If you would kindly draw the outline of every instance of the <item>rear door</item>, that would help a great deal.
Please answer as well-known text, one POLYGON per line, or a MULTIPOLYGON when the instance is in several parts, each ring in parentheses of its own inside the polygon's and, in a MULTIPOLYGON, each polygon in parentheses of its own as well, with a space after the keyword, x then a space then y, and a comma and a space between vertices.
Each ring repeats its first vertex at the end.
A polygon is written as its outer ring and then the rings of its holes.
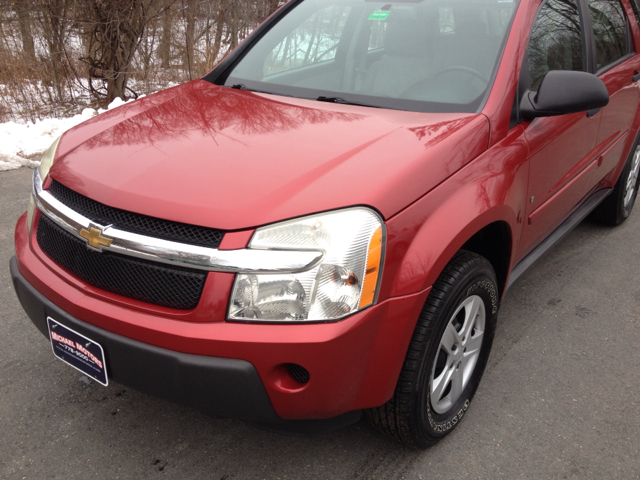
POLYGON ((632 22, 637 22, 632 10, 626 9, 620 0, 586 0, 588 6, 590 26, 593 36, 593 45, 595 53, 597 74, 607 87, 610 97, 609 105, 602 110, 599 133, 597 142, 600 154, 594 176, 594 184, 599 182, 617 166, 626 152, 624 147, 629 145, 630 130, 640 103, 640 91, 638 83, 632 79, 640 70, 640 57, 634 44, 630 26, 632 22))

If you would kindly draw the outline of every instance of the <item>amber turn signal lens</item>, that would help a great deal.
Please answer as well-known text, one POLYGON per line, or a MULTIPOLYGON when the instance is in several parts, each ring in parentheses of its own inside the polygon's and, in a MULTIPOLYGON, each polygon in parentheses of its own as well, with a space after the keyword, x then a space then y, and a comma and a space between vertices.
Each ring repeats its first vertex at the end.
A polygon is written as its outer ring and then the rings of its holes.
POLYGON ((380 268, 382 248, 382 229, 380 226, 373 234, 370 241, 363 288, 360 301, 359 308, 372 304, 374 301, 380 268))

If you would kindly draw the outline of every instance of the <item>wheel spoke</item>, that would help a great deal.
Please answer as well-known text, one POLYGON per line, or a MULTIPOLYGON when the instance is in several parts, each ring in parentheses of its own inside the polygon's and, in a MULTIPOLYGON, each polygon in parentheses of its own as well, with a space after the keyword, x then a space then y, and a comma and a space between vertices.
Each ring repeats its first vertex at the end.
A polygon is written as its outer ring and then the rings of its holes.
POLYGON ((467 355, 463 356, 463 357, 460 361, 459 372, 461 377, 463 377, 463 373, 465 370, 467 366, 470 361, 473 361, 477 354, 478 350, 477 349, 474 353, 467 355))
POLYGON ((624 206, 627 207, 631 201, 633 197, 635 191, 639 173, 640 171, 640 148, 635 153, 631 169, 628 176, 625 191, 624 206))
POLYGON ((431 399, 432 405, 436 405, 440 401, 445 390, 448 384, 451 379, 452 375, 455 370, 455 366, 453 367, 447 365, 440 376, 432 381, 431 394, 431 399))
POLYGON ((456 369, 451 378, 451 390, 449 396, 452 404, 459 398, 462 393, 463 389, 463 372, 461 364, 459 369, 456 369))
POLYGON ((633 197, 635 189, 635 183, 633 183, 630 187, 628 184, 624 200, 624 206, 627 207, 633 197))
MULTIPOLYGON (((638 175, 637 171, 633 170, 635 171, 630 172, 627 183, 627 190, 634 190, 638 175)), ((634 166, 637 168, 638 165, 634 166)))
POLYGON ((637 179, 638 173, 640 170, 640 147, 636 149, 633 168, 632 167, 633 174, 637 179))
POLYGON ((465 352, 464 357, 468 357, 472 355, 477 353, 480 349, 482 344, 483 338, 483 332, 476 331, 476 333, 473 337, 468 340, 465 346, 465 352))
POLYGON ((630 173, 629 179, 628 186, 633 187, 634 187, 638 177, 638 168, 640 165, 640 163, 636 162, 634 166, 634 170, 630 173))
POLYGON ((481 298, 476 296, 472 300, 470 304, 465 307, 466 313, 465 321, 463 326, 459 334, 461 338, 462 345, 465 345, 471 335, 471 333, 476 322, 477 317, 483 304, 481 298))
POLYGON ((449 323, 446 328, 442 338, 440 346, 450 355, 453 353, 453 349, 452 349, 455 344, 460 342, 460 335, 456 330, 452 323, 449 323))

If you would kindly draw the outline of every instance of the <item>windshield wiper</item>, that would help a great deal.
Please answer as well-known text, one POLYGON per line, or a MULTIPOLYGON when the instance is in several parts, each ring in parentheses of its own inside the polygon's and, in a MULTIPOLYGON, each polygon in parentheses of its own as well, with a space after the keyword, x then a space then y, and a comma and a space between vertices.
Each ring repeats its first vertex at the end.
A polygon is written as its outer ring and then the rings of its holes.
MULTIPOLYGON (((375 105, 350 101, 340 97, 334 97, 319 96, 315 100, 323 102, 334 103, 349 105, 361 106, 375 108, 382 108, 382 107, 375 105)), ((276 95, 289 97, 293 97, 293 95, 286 94, 267 91, 263 90, 254 89, 247 87, 245 84, 239 83, 238 84, 234 84, 229 88, 235 89, 257 93, 263 93, 272 95, 276 95)))
POLYGON ((320 96, 315 99, 318 101, 331 103, 335 103, 349 105, 361 106, 368 107, 377 108, 381 108, 380 106, 369 104, 350 101, 344 99, 340 97, 332 97, 320 96))
POLYGON ((291 97, 293 95, 290 95, 278 93, 268 91, 260 90, 249 88, 245 85, 240 83, 238 84, 234 84, 229 88, 241 90, 258 93, 263 93, 273 95, 275 95, 291 97))

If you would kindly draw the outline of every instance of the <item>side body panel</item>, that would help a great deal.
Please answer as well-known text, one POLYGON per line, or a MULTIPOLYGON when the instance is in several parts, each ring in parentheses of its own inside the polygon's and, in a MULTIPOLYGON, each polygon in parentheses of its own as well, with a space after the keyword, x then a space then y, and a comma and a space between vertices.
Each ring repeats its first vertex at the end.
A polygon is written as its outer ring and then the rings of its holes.
POLYGON ((593 187, 592 174, 596 151, 594 149, 599 126, 599 115, 590 117, 584 112, 574 114, 535 119, 525 126, 525 135, 530 151, 530 177, 528 189, 529 199, 525 213, 526 221, 521 240, 518 255, 519 259, 551 233, 571 212, 593 187))
MULTIPOLYGON (((442 270, 458 250, 477 232, 486 226, 496 222, 502 222, 508 225, 512 239, 518 239, 523 225, 528 176, 527 146, 523 136, 524 128, 519 126, 511 130, 504 140, 491 148, 427 195, 388 221, 388 248, 382 292, 390 296, 404 295, 421 290, 433 284, 442 270)), ((510 256, 513 263, 513 248, 510 256)))

